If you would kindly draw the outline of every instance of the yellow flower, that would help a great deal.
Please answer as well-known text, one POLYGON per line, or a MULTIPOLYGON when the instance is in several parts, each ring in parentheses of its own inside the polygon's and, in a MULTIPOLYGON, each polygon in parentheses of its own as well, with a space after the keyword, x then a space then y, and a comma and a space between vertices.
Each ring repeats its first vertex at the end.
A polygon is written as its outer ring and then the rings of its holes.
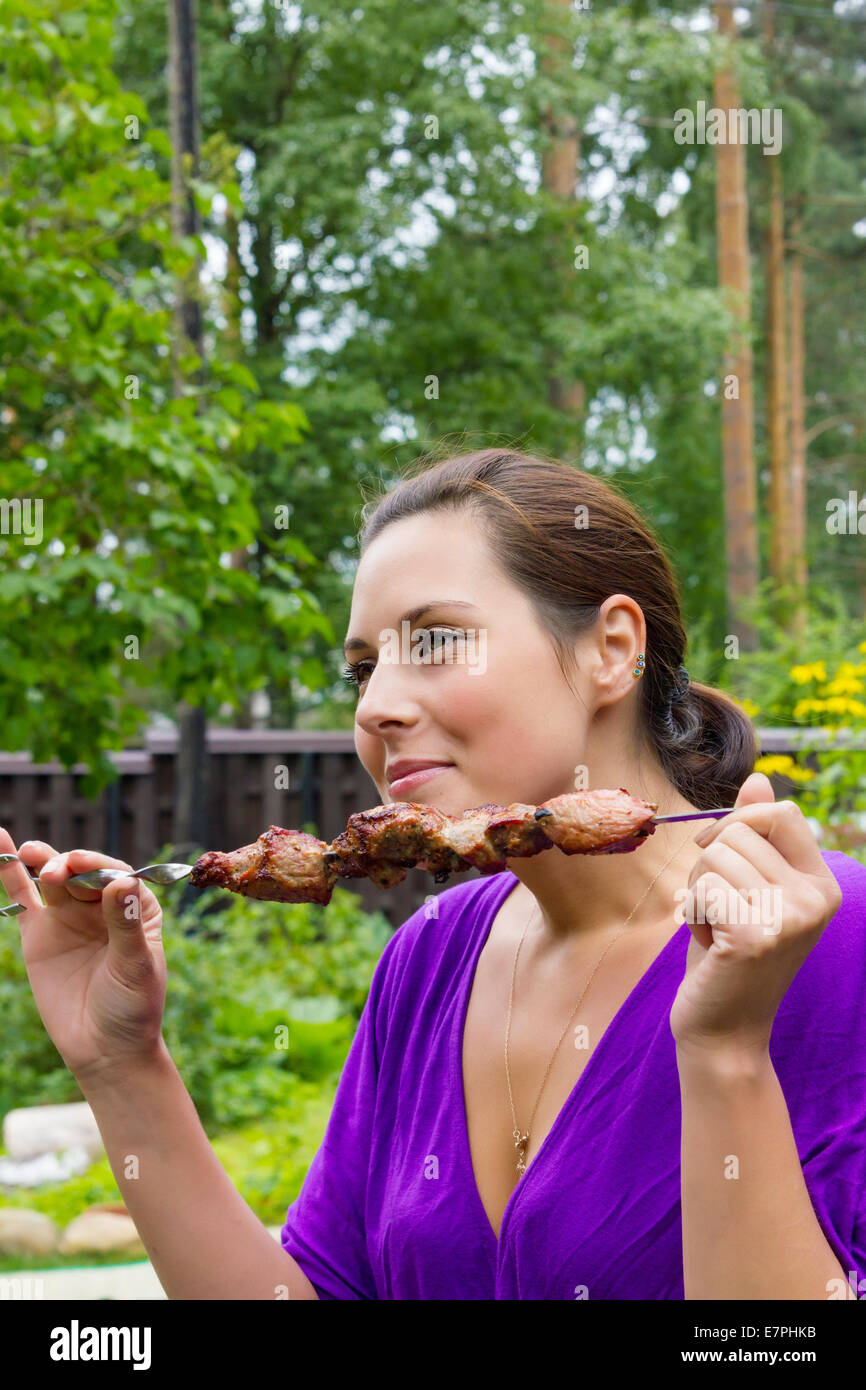
POLYGON ((756 761, 753 771, 762 772, 769 776, 776 774, 784 776, 796 782, 804 782, 812 779, 815 775, 812 769, 801 767, 789 755, 764 755, 756 761))
POLYGON ((824 660, 809 664, 792 667, 789 674, 792 680, 800 685, 812 680, 827 681, 826 669, 824 660))
POLYGON ((740 700, 735 697, 731 697, 734 701, 743 711, 749 718, 754 718, 760 711, 760 706, 747 697, 742 700, 740 700))
POLYGON ((863 682, 856 679, 849 675, 840 675, 825 686, 820 693, 830 695, 841 695, 862 693, 866 687, 863 682))
POLYGON ((840 663, 835 677, 823 686, 818 694, 830 696, 863 693, 866 687, 860 678, 866 675, 866 664, 856 665, 848 661, 840 663))
MULTIPOLYGON (((836 695, 821 699, 804 699, 797 702, 793 711, 793 718, 797 721, 804 719, 811 713, 822 715, 833 715, 838 716, 851 715, 855 717, 861 717, 866 716, 866 706, 863 702, 840 695, 836 695)), ((825 719, 824 723, 832 722, 825 719)))
POLYGON ((769 776, 773 774, 787 775, 788 771, 794 764, 793 759, 786 755, 769 755, 760 756, 754 766, 753 771, 762 772, 769 776))
POLYGON ((793 781, 802 783, 812 780, 816 775, 813 769, 795 764, 792 768, 786 775, 793 781))

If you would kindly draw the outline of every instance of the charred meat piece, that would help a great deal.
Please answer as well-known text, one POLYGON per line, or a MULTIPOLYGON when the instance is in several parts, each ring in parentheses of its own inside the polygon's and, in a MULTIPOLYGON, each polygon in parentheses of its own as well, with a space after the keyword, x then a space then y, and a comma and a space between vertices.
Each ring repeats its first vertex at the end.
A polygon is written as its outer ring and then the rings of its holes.
POLYGON ((325 860, 330 845, 305 832, 272 826, 253 843, 231 852, 208 852, 197 860, 189 881, 197 887, 218 886, 255 898, 283 902, 311 902, 327 904, 330 900, 337 875, 332 862, 325 860))
POLYGON ((351 816, 346 831, 333 842, 336 872, 343 877, 359 877, 368 872, 367 865, 386 861, 408 867, 415 864, 427 869, 439 883, 450 874, 474 868, 483 873, 502 872, 508 857, 532 855, 553 846, 534 816, 535 807, 517 802, 506 808, 493 802, 469 809, 458 818, 419 803, 393 803, 351 816))
POLYGON ((445 833, 448 843, 464 862, 457 869, 472 867, 485 874, 500 872, 505 869, 507 858, 531 856, 552 847, 552 841, 547 837, 541 824, 534 819, 536 807, 516 802, 506 807, 491 803, 467 811, 459 818, 455 818, 445 833))
POLYGON ((460 817, 448 817, 448 824, 428 844, 425 857, 425 867, 433 874, 436 881, 441 882, 451 873, 473 868, 485 873, 501 872, 505 867, 505 861, 486 833, 493 817, 505 809, 497 803, 486 803, 462 813, 460 817))
POLYGON ((365 875, 379 888, 387 889, 403 881, 407 875, 407 868, 388 860, 371 861, 365 875))
POLYGON ((550 840, 566 854, 618 853, 631 851, 656 830, 653 821, 657 805, 632 796, 623 788, 568 793, 543 803, 534 813, 550 840))
POLYGON ((343 877, 369 876, 368 865, 385 861, 405 867, 411 867, 426 856, 436 837, 452 818, 437 809, 422 804, 397 802, 379 806, 350 816, 345 831, 332 842, 331 848, 336 856, 333 862, 337 874, 343 877))
POLYGON ((552 847, 552 839, 547 835, 545 823, 535 819, 535 806, 520 803, 512 803, 499 814, 491 816, 487 834, 489 840, 504 858, 530 857, 552 847))

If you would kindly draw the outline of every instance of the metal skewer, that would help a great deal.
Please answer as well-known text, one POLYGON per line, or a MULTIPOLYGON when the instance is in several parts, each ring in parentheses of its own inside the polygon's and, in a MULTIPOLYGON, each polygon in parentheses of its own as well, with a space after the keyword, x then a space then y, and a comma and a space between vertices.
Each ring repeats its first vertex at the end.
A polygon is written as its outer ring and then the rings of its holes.
MULTIPOLYGON (((192 873, 194 866, 175 863, 158 863, 135 870, 128 870, 100 868, 75 875, 66 880, 64 884, 75 884, 95 890, 102 889, 114 880, 123 877, 138 877, 161 886, 173 884, 192 873)), ((730 807, 688 813, 656 816, 651 819, 655 824, 725 816, 736 808, 730 807)), ((29 910, 16 902, 0 909, 0 917, 17 915, 29 910)), ((21 861, 18 855, 10 853, 0 853, 0 865, 21 861)), ((24 864, 33 883, 40 884, 40 879, 24 864)), ((535 818, 539 820, 552 813, 541 810, 536 812, 535 818)))
MULTIPOLYGON (((160 863, 146 866, 138 870, 127 870, 100 868, 75 875, 64 881, 64 885, 75 884, 95 890, 102 889, 115 879, 126 877, 138 877, 159 885, 170 885, 192 873, 193 866, 174 863, 160 863)), ((16 854, 5 853, 0 855, 0 865, 6 864, 16 861, 21 862, 35 884, 39 884, 40 880, 16 854)), ((0 916, 13 916, 29 910, 20 904, 12 904, 0 909, 0 916)))

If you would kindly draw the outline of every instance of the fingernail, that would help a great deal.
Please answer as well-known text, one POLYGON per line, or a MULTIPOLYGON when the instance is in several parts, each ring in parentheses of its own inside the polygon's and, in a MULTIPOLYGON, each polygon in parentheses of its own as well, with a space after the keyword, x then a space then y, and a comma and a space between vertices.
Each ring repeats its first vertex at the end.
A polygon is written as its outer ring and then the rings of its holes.
POLYGON ((45 863, 40 871, 40 875, 47 871, 51 871, 59 867, 61 860, 60 856, 55 856, 45 863))
POLYGON ((699 834, 695 836, 695 843, 701 845, 705 844, 708 839, 713 832, 715 827, 711 826, 709 827, 705 827, 699 834))

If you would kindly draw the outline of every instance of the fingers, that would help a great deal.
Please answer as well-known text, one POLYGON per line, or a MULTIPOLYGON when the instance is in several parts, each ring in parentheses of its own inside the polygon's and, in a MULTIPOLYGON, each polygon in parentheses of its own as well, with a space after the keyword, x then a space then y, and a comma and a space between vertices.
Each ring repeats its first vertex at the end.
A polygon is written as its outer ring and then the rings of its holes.
MULTIPOLYGON (((34 884, 23 863, 13 861, 4 865, 0 865, 0 880, 11 901, 20 904, 29 910, 43 907, 38 887, 34 884)), ((5 829, 0 828, 0 853, 19 854, 11 837, 5 829)), ((48 845, 44 846, 49 858, 54 852, 48 845)))
MULTIPOLYGON (((38 872, 41 887, 47 906, 60 907, 67 903, 70 897, 83 902, 93 902, 100 898, 102 890, 90 889, 78 884, 67 885, 67 880, 72 876, 97 868, 111 868, 131 870, 132 866, 126 862, 92 851, 77 849, 59 854, 43 841, 27 841, 20 846, 18 852, 23 862, 38 872)), ((30 891, 34 894, 38 893, 36 886, 30 882, 30 891)))
POLYGON ((114 881, 103 890, 103 916, 108 932, 110 950, 115 954, 117 960, 127 967, 140 967, 142 963, 150 960, 150 953, 142 927, 141 894, 140 881, 135 878, 122 878, 114 881))
POLYGON ((713 846, 710 856, 703 855, 692 868, 688 882, 690 888, 694 886, 698 879, 709 873, 714 873, 727 882, 730 888, 738 892, 747 893, 754 889, 759 891, 777 882, 773 877, 765 877, 745 855, 739 848, 721 841, 713 846))
POLYGON ((743 821, 735 821, 706 847, 692 869, 690 884, 708 864, 713 867, 725 866, 722 871, 737 887, 742 886, 735 876, 750 872, 753 881, 761 880, 768 883, 794 882, 796 875, 788 862, 768 840, 743 821))
POLYGON ((784 800, 780 802, 761 802, 741 806, 718 820, 695 837, 695 842, 705 848, 727 827, 741 820, 769 842, 794 869, 807 873, 823 872, 824 864, 817 841, 801 810, 793 800, 784 800))

